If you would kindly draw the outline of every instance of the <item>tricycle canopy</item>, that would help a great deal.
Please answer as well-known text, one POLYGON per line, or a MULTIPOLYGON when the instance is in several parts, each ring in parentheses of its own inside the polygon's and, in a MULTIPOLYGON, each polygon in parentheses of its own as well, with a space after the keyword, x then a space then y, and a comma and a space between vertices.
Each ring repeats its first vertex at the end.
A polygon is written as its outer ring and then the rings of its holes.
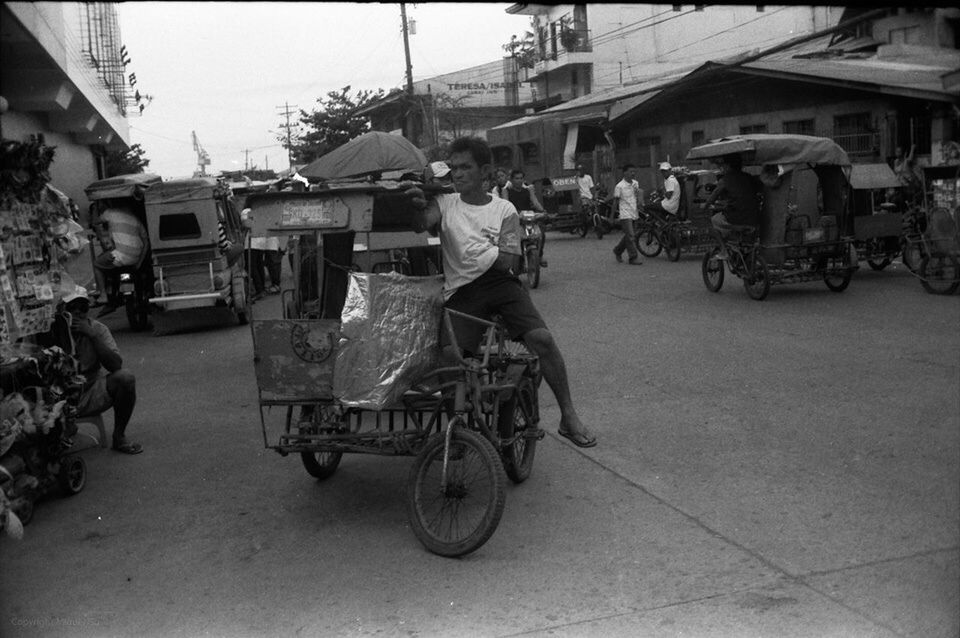
POLYGON ((786 165, 801 164, 850 166, 851 162, 845 151, 837 144, 828 138, 800 135, 776 134, 749 134, 719 138, 691 149, 686 160, 713 159, 732 154, 740 155, 744 165, 756 165, 777 164, 786 165))
POLYGON ((876 164, 855 164, 851 166, 850 181, 851 187, 857 190, 866 190, 892 188, 898 188, 903 186, 893 171, 886 163, 880 163, 876 164))
POLYGON ((106 199, 114 199, 131 197, 142 200, 145 191, 153 185, 162 183, 162 178, 158 175, 147 173, 138 173, 117 176, 96 181, 85 188, 85 192, 89 200, 94 201, 106 199))
POLYGON ((229 188, 215 179, 206 177, 207 178, 195 178, 172 180, 155 185, 146 192, 146 202, 150 204, 156 204, 173 203, 194 200, 207 200, 222 194, 229 194, 229 188))

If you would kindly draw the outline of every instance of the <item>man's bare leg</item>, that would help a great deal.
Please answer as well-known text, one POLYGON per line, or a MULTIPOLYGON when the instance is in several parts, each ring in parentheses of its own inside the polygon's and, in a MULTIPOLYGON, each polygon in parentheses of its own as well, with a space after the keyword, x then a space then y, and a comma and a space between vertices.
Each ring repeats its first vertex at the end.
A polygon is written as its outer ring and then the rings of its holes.
POLYGON ((524 341, 529 349, 539 357, 541 370, 544 378, 554 394, 561 412, 561 418, 560 429, 572 435, 582 435, 585 439, 589 440, 594 438, 588 428, 583 424, 574 407, 571 396, 565 363, 557 345, 549 329, 539 328, 530 331, 524 335, 524 341))

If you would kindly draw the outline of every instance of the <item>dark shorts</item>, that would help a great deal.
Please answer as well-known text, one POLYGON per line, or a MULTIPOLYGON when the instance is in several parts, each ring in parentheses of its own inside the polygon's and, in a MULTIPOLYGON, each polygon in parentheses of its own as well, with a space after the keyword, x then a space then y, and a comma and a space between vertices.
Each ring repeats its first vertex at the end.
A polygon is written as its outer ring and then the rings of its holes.
MULTIPOLYGON (((500 315, 511 339, 519 339, 532 329, 546 328, 546 324, 532 302, 528 292, 517 277, 489 270, 477 279, 459 288, 446 303, 445 307, 489 321, 494 315, 500 315)), ((451 317, 458 345, 463 350, 476 353, 486 329, 485 325, 461 318, 451 317)), ((445 327, 441 327, 440 345, 449 345, 450 340, 445 327)))

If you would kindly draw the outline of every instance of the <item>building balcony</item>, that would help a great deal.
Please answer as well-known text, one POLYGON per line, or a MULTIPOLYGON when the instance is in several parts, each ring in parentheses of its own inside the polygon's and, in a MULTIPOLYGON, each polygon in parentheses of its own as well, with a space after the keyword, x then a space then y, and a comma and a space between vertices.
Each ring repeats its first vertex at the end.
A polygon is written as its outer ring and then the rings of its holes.
POLYGON ((537 59, 533 68, 528 70, 527 81, 534 81, 546 73, 572 65, 592 64, 594 60, 593 49, 589 30, 583 29, 565 29, 555 36, 540 42, 537 59))

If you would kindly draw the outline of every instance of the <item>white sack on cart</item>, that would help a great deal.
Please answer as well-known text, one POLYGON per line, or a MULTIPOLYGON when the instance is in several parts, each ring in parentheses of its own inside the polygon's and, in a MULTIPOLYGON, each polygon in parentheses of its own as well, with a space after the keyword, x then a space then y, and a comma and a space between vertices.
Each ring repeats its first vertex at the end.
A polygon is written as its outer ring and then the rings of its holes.
POLYGON ((442 315, 442 276, 414 277, 393 273, 376 274, 351 272, 344 306, 341 315, 341 333, 334 368, 333 394, 344 406, 378 410, 395 403, 426 373, 437 367, 439 359, 439 328, 442 315))

